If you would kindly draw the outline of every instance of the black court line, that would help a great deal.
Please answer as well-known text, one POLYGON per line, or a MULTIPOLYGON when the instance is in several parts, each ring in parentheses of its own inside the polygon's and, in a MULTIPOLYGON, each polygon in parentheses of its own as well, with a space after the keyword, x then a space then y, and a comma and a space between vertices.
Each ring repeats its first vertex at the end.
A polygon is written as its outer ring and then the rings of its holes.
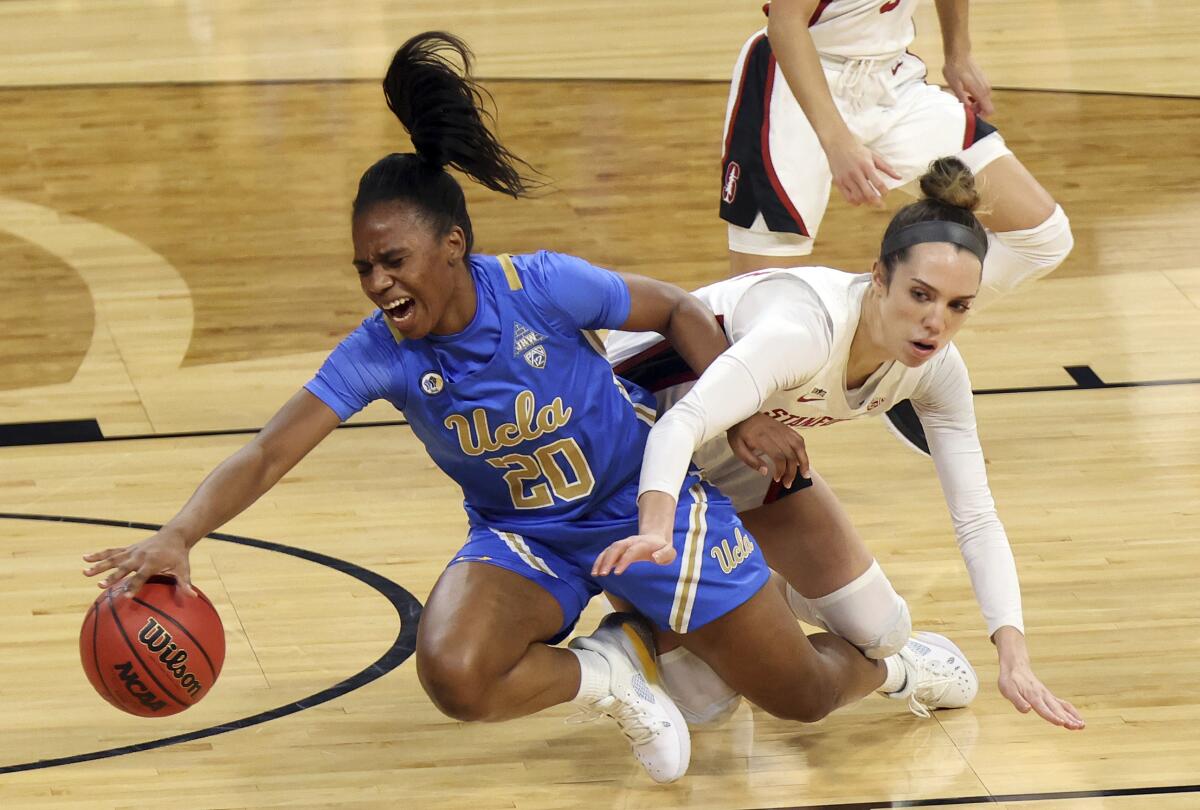
MULTIPOLYGON (((249 428, 203 431, 104 436, 95 419, 57 422, 40 422, 0 425, 0 447, 73 443, 107 442, 242 435, 253 435, 262 428, 249 428)), ((1108 383, 1103 381, 1088 365, 1062 367, 1076 381, 1072 384, 984 389, 975 389, 972 394, 979 396, 1087 390, 1189 385, 1200 385, 1200 378, 1191 378, 1108 383)), ((353 423, 339 425, 338 429, 350 429, 409 425, 406 419, 353 423)))
MULTIPOLYGON (((341 697, 381 677, 401 665, 415 650, 416 633, 422 605, 415 597, 398 584, 381 575, 352 563, 312 551, 263 540, 215 532, 206 536, 216 540, 289 555, 325 566, 361 581, 388 599, 397 613, 401 626, 391 646, 371 665, 328 688, 289 704, 216 726, 140 743, 74 755, 17 764, 0 766, 0 774, 42 769, 120 756, 192 741, 246 728, 290 715, 341 697)), ((155 531, 163 527, 158 524, 91 518, 15 513, 0 513, 0 519, 82 524, 155 531)))
POLYGON ((1043 793, 980 795, 950 798, 858 802, 812 805, 803 805, 775 808, 769 810, 884 810, 890 808, 911 808, 934 807, 963 804, 991 804, 1065 800, 1085 798, 1097 798, 1200 793, 1200 784, 1187 785, 1052 792, 1043 793))
MULTIPOLYGON (((210 80, 182 81, 177 80, 46 84, 0 84, 0 92, 75 90, 89 91, 93 90, 175 88, 211 88, 230 87, 379 84, 381 77, 352 77, 294 78, 210 80)), ((729 85, 730 79, 621 77, 570 77, 475 75, 476 79, 483 83, 507 83, 524 82, 544 84, 553 83, 611 84, 628 85, 646 84, 657 85, 729 85)), ((1200 100, 1200 94, 1194 94, 1106 90, 993 86, 991 90, 1016 93, 1055 94, 1091 96, 1106 96, 1174 100, 1200 100)))
POLYGON ((1075 384, 984 389, 973 389, 973 395, 979 396, 1026 393, 1131 388, 1188 385, 1200 385, 1200 378, 1191 378, 1118 382, 1112 383, 1103 381, 1088 365, 1064 366, 1064 370, 1073 378, 1075 384))

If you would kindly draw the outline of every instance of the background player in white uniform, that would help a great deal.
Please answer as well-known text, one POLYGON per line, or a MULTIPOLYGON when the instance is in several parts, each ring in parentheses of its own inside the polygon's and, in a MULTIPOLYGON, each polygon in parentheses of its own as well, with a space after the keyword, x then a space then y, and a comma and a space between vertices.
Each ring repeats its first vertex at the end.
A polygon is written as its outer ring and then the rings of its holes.
MULTIPOLYGON (((968 29, 968 0, 936 0, 945 54, 944 75, 953 95, 925 82, 925 63, 906 50, 914 36, 913 16, 918 0, 775 0, 769 4, 768 26, 748 39, 736 64, 727 110, 723 143, 721 217, 727 221, 732 273, 794 265, 811 252, 833 183, 849 203, 881 206, 884 193, 912 182, 934 158, 957 154, 982 181, 980 219, 989 232, 989 247, 976 309, 1061 265, 1074 245, 1069 222, 1062 209, 1011 152, 996 129, 981 117, 993 113, 989 84, 972 57, 968 29)), ((894 430, 918 451, 927 452, 927 444, 907 402, 887 414, 894 430)))
POLYGON ((920 59, 906 51, 915 34, 912 19, 918 0, 776 0, 769 4, 768 26, 747 40, 735 69, 725 124, 721 213, 728 225, 733 273, 796 264, 792 259, 809 254, 827 203, 831 180, 850 203, 879 205, 887 190, 909 184, 937 157, 957 154, 980 179, 982 201, 979 219, 989 231, 989 247, 977 306, 1059 266, 1073 245, 1069 224, 1059 205, 1010 152, 999 133, 979 116, 993 112, 989 85, 970 54, 967 0, 936 0, 946 56, 944 73, 953 95, 925 82, 926 69, 920 59))
MULTIPOLYGON (((932 454, 973 586, 1000 659, 999 689, 1023 713, 1032 709, 1055 725, 1081 729, 1083 720, 1071 704, 1055 697, 1033 673, 1024 639, 1019 585, 1012 554, 988 487, 965 364, 951 341, 975 299, 987 246, 985 231, 970 211, 979 201, 969 170, 954 158, 938 160, 921 182, 929 197, 900 210, 889 226, 871 274, 853 275, 818 267, 758 271, 696 291, 718 314, 733 345, 693 384, 681 382, 677 371, 662 361, 662 345, 620 332, 609 338, 610 359, 621 374, 656 392, 666 410, 651 433, 643 466, 641 511, 668 506, 692 458, 733 501, 773 567, 785 576, 790 604, 799 618, 843 636, 872 658, 889 655, 906 643, 911 627, 908 610, 872 557, 830 489, 819 476, 793 481, 797 467, 807 468, 801 439, 778 425, 800 430, 881 413, 896 401, 910 397, 927 431, 932 454), (761 466, 760 451, 774 458, 787 492, 746 466, 761 466)), ((667 653, 661 667, 680 707, 698 719, 737 704, 704 669, 681 653, 667 653)), ((635 537, 611 545, 597 563, 599 571, 622 570, 635 560, 655 559, 662 538, 635 537)))

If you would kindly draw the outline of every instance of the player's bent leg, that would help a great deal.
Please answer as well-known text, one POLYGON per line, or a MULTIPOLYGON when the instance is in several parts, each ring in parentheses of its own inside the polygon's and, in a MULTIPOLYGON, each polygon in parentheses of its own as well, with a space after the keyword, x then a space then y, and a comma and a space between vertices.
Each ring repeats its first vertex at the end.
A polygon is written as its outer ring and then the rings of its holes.
POLYGON ((984 264, 982 284, 974 308, 985 306, 1022 285, 1047 275, 1062 264, 1072 250, 1074 242, 1069 220, 1063 210, 1014 155, 1007 154, 988 163, 979 173, 983 198, 979 218, 989 231, 989 250, 984 264))
POLYGON ((814 472, 812 486, 787 494, 775 501, 740 515, 758 541, 769 565, 786 579, 785 595, 795 617, 847 639, 870 658, 881 659, 899 652, 911 633, 911 619, 906 602, 897 593, 854 528, 847 514, 826 482, 814 472))
POLYGON ((812 485, 789 493, 770 503, 739 513, 739 518, 756 539, 770 567, 779 573, 804 596, 814 598, 831 593, 865 572, 873 562, 873 556, 830 487, 815 470, 811 475, 812 485))
POLYGON ((858 700, 883 685, 886 671, 882 664, 868 659, 846 641, 826 632, 808 638, 796 622, 778 590, 768 586, 728 613, 684 635, 683 646, 700 658, 733 690, 776 717, 803 722, 816 722, 838 708, 858 700))
POLYGON ((881 686, 884 668, 863 656, 850 643, 825 633, 811 643, 791 613, 780 590, 769 586, 770 572, 754 538, 746 532, 729 499, 691 474, 678 501, 674 537, 676 559, 666 565, 638 561, 621 574, 602 577, 601 587, 630 602, 659 627, 681 634, 684 647, 701 658, 735 693, 741 693, 767 711, 784 718, 813 721, 881 686))
POLYGON ((423 610, 418 631, 416 655, 417 672, 423 688, 440 710, 458 720, 495 721, 523 716, 573 699, 580 689, 580 667, 571 651, 542 644, 555 636, 563 623, 563 610, 553 595, 536 583, 512 571, 485 563, 460 563, 449 567, 440 577, 423 610))

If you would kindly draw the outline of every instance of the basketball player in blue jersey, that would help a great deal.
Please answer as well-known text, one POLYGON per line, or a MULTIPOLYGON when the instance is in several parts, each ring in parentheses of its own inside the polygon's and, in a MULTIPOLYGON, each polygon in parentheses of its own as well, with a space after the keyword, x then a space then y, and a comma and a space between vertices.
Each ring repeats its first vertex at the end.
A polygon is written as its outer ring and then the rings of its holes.
POLYGON ((777 588, 764 588, 770 572, 728 500, 693 473, 685 477, 672 531, 679 545, 678 561, 605 579, 591 575, 592 563, 608 544, 638 531, 638 474, 655 404, 650 394, 615 377, 593 329, 661 332, 699 373, 729 345, 709 308, 673 285, 602 270, 576 258, 545 252, 515 257, 471 255, 473 233, 462 190, 444 167, 452 165, 488 188, 519 197, 527 183, 482 120, 480 92, 469 77, 470 53, 460 40, 438 32, 415 36, 396 53, 383 84, 389 106, 409 132, 416 152, 386 156, 363 174, 353 209, 354 260, 363 291, 378 309, 338 346, 313 379, 283 407, 248 445, 218 466, 164 529, 133 546, 87 555, 89 576, 112 570, 100 587, 123 586, 131 595, 153 574, 171 570, 189 592, 188 551, 196 542, 253 503, 346 418, 374 400, 383 398, 402 410, 437 465, 463 488, 470 534, 431 592, 420 622, 415 661, 422 686, 442 711, 457 719, 499 721, 567 702, 616 721, 651 778, 674 781, 688 768, 691 738, 678 709, 658 684, 646 625, 619 614, 565 648, 552 646, 569 634, 587 601, 606 587, 660 627, 676 629, 712 666, 756 678, 750 696, 776 715, 805 720, 867 694, 883 680, 884 667, 834 635, 810 644, 777 588), (468 67, 463 76, 443 54, 452 50, 468 67))

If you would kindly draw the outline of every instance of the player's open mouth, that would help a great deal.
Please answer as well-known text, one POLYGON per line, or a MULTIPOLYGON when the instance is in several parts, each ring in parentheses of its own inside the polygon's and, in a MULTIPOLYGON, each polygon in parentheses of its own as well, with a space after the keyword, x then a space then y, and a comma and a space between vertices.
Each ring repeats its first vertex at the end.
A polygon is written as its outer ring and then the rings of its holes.
POLYGON ((400 325, 409 319, 415 308, 415 301, 410 297, 401 297, 393 301, 380 305, 380 307, 394 324, 400 325))
POLYGON ((910 341, 910 344, 917 355, 921 357, 926 357, 930 355, 935 351, 937 347, 935 343, 919 341, 910 341))

